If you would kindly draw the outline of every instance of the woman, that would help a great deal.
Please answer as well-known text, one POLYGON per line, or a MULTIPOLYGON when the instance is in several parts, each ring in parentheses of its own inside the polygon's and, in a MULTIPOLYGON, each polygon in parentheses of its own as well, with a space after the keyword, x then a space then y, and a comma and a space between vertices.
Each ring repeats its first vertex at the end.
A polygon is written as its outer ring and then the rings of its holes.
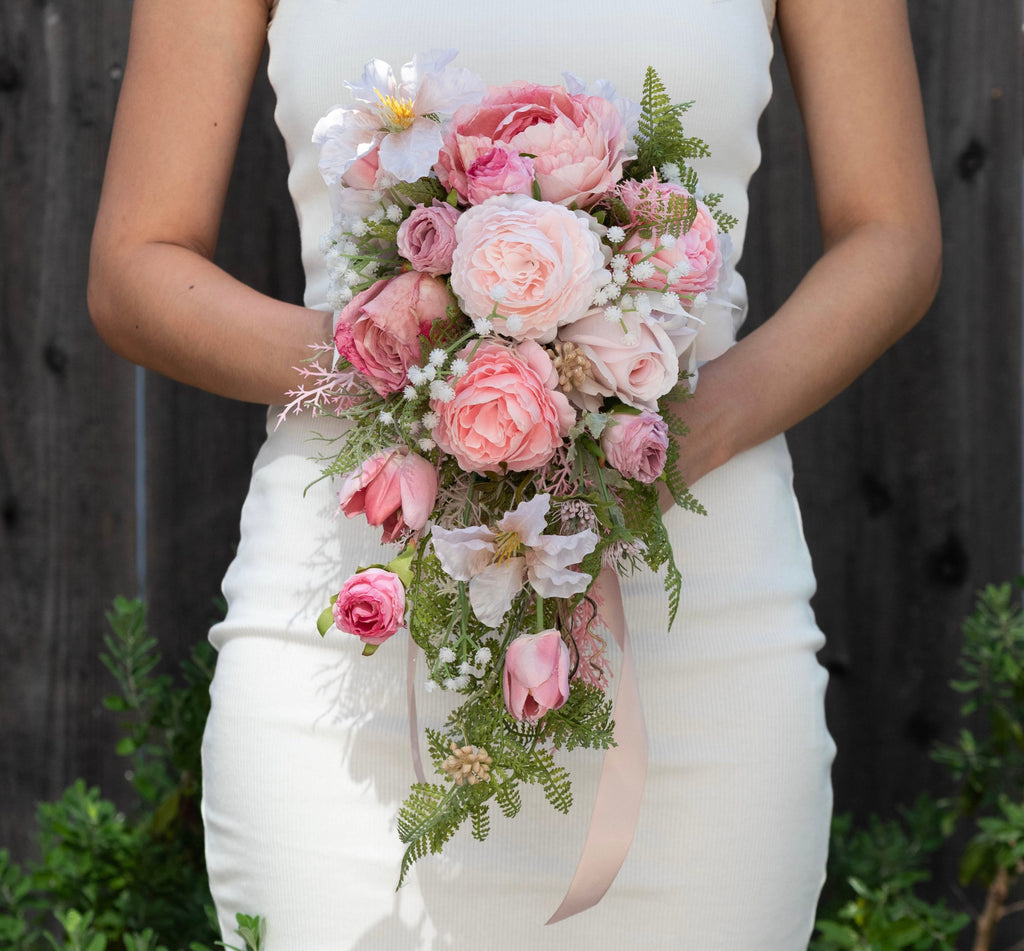
MULTIPOLYGON (((568 819, 528 805, 514 825, 497 824, 485 846, 456 838, 445 860, 422 860, 406 888, 392 892, 401 849, 392 823, 411 776, 404 702, 404 650, 380 650, 370 662, 336 636, 321 642, 313 623, 329 595, 357 564, 379 560, 376 532, 327 518, 337 503, 325 482, 302 497, 316 473, 308 419, 293 418, 271 433, 255 465, 238 555, 224 582, 230 613, 210 635, 221 651, 204 751, 208 864, 222 927, 229 936, 238 910, 268 918, 270 951, 364 948, 618 946, 624 934, 645 948, 793 951, 806 946, 823 872, 831 800, 828 773, 833 750, 823 719, 824 673, 813 658, 822 641, 807 603, 814 586, 794 499, 783 431, 838 393, 921 316, 937 288, 940 253, 938 218, 903 0, 778 0, 777 20, 808 136, 826 250, 773 318, 702 367, 696 396, 685 405, 684 474, 710 513, 704 520, 676 510, 666 516, 685 580, 679 618, 668 635, 657 579, 638 577, 623 586, 650 736, 650 773, 634 845, 612 889, 596 908, 547 929, 540 924, 558 903, 582 844, 600 758, 578 757, 578 805, 568 819)), ((332 321, 316 242, 331 217, 309 134, 372 56, 399 64, 421 49, 458 47, 458 61, 490 82, 559 82, 562 71, 612 80, 621 94, 637 98, 645 65, 655 65, 673 97, 696 100, 686 127, 709 142, 713 158, 700 165, 702 180, 740 220, 732 235, 738 258, 746 226, 745 186, 759 159, 755 124, 770 92, 772 0, 636 0, 624 10, 603 0, 387 8, 351 0, 178 0, 136 0, 130 50, 93 245, 89 308, 103 337, 121 355, 177 379, 238 399, 281 404, 310 343, 329 339, 332 321), (276 302, 238 283, 210 262, 249 87, 269 31, 272 74, 302 231, 307 308, 276 302)), ((733 302, 746 303, 738 280, 733 302)))

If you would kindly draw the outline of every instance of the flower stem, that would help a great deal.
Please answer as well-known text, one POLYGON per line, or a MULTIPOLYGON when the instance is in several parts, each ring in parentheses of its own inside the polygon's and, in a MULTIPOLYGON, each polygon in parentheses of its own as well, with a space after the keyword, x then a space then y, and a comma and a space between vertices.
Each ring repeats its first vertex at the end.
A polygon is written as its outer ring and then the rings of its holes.
POLYGON ((536 633, 539 633, 545 629, 544 620, 544 599, 538 595, 536 598, 536 618, 535 629, 536 633))

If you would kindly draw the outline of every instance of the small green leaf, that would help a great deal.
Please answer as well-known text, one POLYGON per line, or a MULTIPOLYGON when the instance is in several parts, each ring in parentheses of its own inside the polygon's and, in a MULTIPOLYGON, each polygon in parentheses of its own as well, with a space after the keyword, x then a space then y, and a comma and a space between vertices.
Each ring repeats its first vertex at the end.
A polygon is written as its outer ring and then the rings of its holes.
POLYGON ((378 644, 365 644, 362 651, 362 656, 367 657, 372 656, 378 649, 380 645, 378 644))
POLYGON ((319 616, 317 622, 317 629, 321 636, 326 636, 327 631, 334 625, 333 609, 333 605, 323 610, 319 616))

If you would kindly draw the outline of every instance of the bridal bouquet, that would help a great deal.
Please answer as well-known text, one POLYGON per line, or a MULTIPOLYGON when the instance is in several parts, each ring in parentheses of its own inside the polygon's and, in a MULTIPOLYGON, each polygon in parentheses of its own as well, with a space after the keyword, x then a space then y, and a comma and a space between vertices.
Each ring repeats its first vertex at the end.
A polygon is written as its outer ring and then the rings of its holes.
POLYGON ((488 835, 490 800, 510 818, 520 810, 520 784, 539 784, 552 807, 567 812, 572 802, 570 778, 554 751, 614 746, 606 639, 596 578, 603 569, 625 574, 643 565, 662 571, 672 616, 678 605, 680 578, 659 508, 658 485, 665 484, 678 505, 701 510, 678 473, 679 438, 686 431, 673 411, 696 382, 696 343, 707 308, 721 307, 731 217, 718 210, 719 195, 703 195, 690 160, 709 154, 703 141, 685 135, 680 119, 688 105, 673 104, 656 73, 648 68, 640 104, 617 97, 608 83, 585 84, 568 74, 564 88, 520 83, 488 88, 469 71, 451 66, 454 51, 419 54, 397 74, 379 59, 369 62, 360 81, 347 84, 354 103, 324 115, 313 132, 334 209, 334 225, 322 242, 337 320, 333 339, 302 369, 303 382, 282 414, 311 409, 352 423, 321 458, 324 476, 341 478, 340 511, 379 527, 399 553, 346 579, 317 626, 357 636, 370 656, 404 627, 422 653, 429 689, 445 690, 460 700, 442 727, 425 731, 437 781, 416 783, 400 811, 398 830, 407 847, 400 877, 426 852, 437 852, 466 819, 479 840, 488 835))

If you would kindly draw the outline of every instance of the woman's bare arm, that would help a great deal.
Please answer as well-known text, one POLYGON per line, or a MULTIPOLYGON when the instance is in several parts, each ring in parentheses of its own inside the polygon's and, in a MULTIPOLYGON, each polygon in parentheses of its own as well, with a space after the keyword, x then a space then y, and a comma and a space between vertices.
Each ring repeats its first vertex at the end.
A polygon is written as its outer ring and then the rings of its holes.
POLYGON ((329 338, 331 315, 276 301, 240 283, 211 263, 231 169, 251 86, 266 39, 268 0, 135 0, 129 51, 92 246, 88 295, 93 322, 107 343, 122 356, 173 378, 226 396, 258 402, 277 403, 295 380, 292 368, 308 356, 307 344, 329 338))
POLYGON ((768 320, 721 357, 702 367, 696 394, 679 410, 692 430, 683 442, 683 474, 691 483, 732 456, 788 428, 838 394, 921 317, 934 296, 939 280, 941 253, 940 224, 904 0, 778 0, 779 27, 808 138, 825 252, 783 306, 768 320))

